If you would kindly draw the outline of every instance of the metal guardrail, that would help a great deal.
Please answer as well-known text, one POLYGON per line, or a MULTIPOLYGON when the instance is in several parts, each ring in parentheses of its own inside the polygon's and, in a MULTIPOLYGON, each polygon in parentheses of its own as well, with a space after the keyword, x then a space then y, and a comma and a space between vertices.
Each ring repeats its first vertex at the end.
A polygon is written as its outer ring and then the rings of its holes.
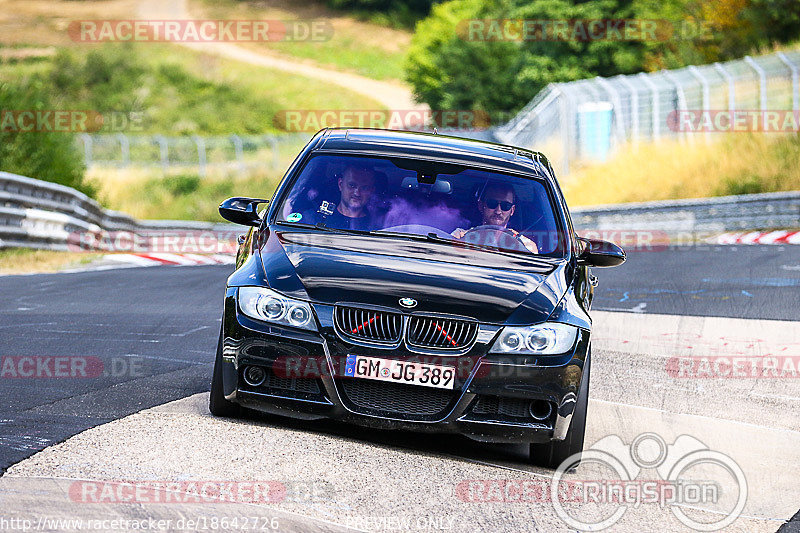
POLYGON ((94 233, 118 231, 138 232, 160 230, 191 231, 240 232, 233 224, 190 221, 157 220, 145 221, 137 220, 123 213, 104 209, 97 202, 80 192, 65 186, 0 171, 0 247, 19 247, 67 250, 69 236, 80 233, 94 233))
POLYGON ((702 233, 775 229, 800 229, 800 191, 729 196, 698 199, 660 201, 609 205, 572 209, 571 214, 576 230, 658 230, 670 233, 681 232, 702 233))
MULTIPOLYGON (((0 171, 0 247, 22 247, 67 250, 70 235, 113 231, 144 232, 159 230, 223 232, 232 236, 242 232, 235 224, 161 220, 144 221, 137 220, 123 213, 107 210, 86 195, 68 187, 12 174, 0 171)), ((780 192, 686 200, 677 200, 611 205, 573 209, 572 216, 576 230, 604 231, 637 230, 652 230, 675 234, 687 234, 774 229, 800 229, 800 192, 780 192)))

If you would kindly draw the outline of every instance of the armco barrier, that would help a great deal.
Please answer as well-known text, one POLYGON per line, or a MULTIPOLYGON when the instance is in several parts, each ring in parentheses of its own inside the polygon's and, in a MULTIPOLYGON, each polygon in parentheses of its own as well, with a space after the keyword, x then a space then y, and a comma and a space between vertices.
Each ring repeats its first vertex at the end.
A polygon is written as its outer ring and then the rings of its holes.
MULTIPOLYGON (((67 249, 67 237, 76 232, 178 230, 205 230, 225 232, 236 232, 242 230, 233 224, 165 220, 139 221, 125 214, 104 209, 92 199, 71 188, 0 171, 0 247, 27 247, 57 249, 67 249)), ((781 192, 698 199, 621 204, 572 209, 572 216, 576 230, 657 230, 672 234, 688 235, 721 232, 775 229, 800 229, 800 192, 781 192)))
POLYGON ((776 229, 800 229, 800 191, 716 197, 699 199, 660 201, 611 205, 571 209, 571 214, 576 230, 659 230, 669 233, 703 233, 776 229))
POLYGON ((69 187, 0 171, 0 247, 21 247, 66 250, 68 236, 75 233, 109 231, 127 231, 134 232, 160 230, 201 230, 224 232, 242 231, 233 224, 190 221, 157 220, 143 221, 137 220, 125 214, 105 209, 86 195, 69 187))

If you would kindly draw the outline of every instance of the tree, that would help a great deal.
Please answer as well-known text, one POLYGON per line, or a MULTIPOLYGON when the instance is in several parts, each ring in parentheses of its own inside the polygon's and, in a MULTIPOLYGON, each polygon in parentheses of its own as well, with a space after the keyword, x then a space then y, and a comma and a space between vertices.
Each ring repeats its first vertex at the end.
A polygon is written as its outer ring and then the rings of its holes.
POLYGON ((517 111, 549 83, 575 80, 600 75, 607 76, 637 71, 643 60, 645 47, 640 42, 594 40, 573 35, 563 40, 547 29, 539 33, 514 39, 521 26, 501 21, 564 21, 632 18, 631 0, 596 0, 592 2, 579 2, 568 0, 454 0, 435 7, 427 19, 419 23, 406 62, 406 78, 412 86, 418 99, 437 109, 460 109, 483 110, 493 114, 517 111), (499 23, 503 35, 491 30, 499 23))
POLYGON ((406 79, 412 86, 417 99, 438 110, 479 110, 507 114, 517 111, 550 83, 680 67, 736 58, 797 37, 800 33, 800 0, 452 0, 435 6, 429 17, 419 23, 406 60, 406 79), (643 38, 621 39, 610 33, 606 38, 592 38, 579 31, 589 21, 623 20, 654 23, 657 28, 655 35, 639 34, 643 38), (569 28, 568 35, 545 31, 518 38, 522 21, 555 21, 569 28))
POLYGON ((74 142, 74 138, 70 133, 47 131, 21 131, 15 118, 20 111, 47 111, 53 109, 48 93, 43 87, 41 81, 33 80, 24 85, 12 86, 0 83, 0 109, 4 115, 3 127, 0 127, 0 170, 61 184, 78 189, 89 195, 94 194, 94 189, 83 181, 84 165, 82 157, 74 142))

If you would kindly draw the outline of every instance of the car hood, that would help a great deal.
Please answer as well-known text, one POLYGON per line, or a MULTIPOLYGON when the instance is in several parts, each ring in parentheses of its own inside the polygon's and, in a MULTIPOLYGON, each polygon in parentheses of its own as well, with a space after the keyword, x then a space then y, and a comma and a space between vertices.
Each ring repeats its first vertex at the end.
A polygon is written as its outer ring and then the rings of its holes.
POLYGON ((528 324, 546 320, 566 291, 563 263, 513 254, 503 254, 449 245, 394 238, 326 233, 276 231, 271 234, 260 250, 266 280, 270 287, 288 296, 325 304, 347 303, 353 305, 379 306, 404 310, 399 304, 400 298, 413 298, 418 302, 413 311, 465 316, 487 323, 528 324))

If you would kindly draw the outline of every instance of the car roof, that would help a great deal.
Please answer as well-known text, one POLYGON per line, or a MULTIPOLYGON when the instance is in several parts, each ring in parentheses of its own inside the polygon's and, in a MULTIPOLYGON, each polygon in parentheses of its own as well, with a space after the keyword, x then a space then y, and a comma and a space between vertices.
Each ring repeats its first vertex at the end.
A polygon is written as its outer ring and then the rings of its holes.
POLYGON ((377 129, 337 129, 322 130, 317 135, 318 139, 312 149, 316 151, 349 152, 374 155, 416 157, 472 165, 488 166, 503 170, 528 174, 533 173, 553 180, 546 157, 538 152, 501 144, 431 133, 377 129))

